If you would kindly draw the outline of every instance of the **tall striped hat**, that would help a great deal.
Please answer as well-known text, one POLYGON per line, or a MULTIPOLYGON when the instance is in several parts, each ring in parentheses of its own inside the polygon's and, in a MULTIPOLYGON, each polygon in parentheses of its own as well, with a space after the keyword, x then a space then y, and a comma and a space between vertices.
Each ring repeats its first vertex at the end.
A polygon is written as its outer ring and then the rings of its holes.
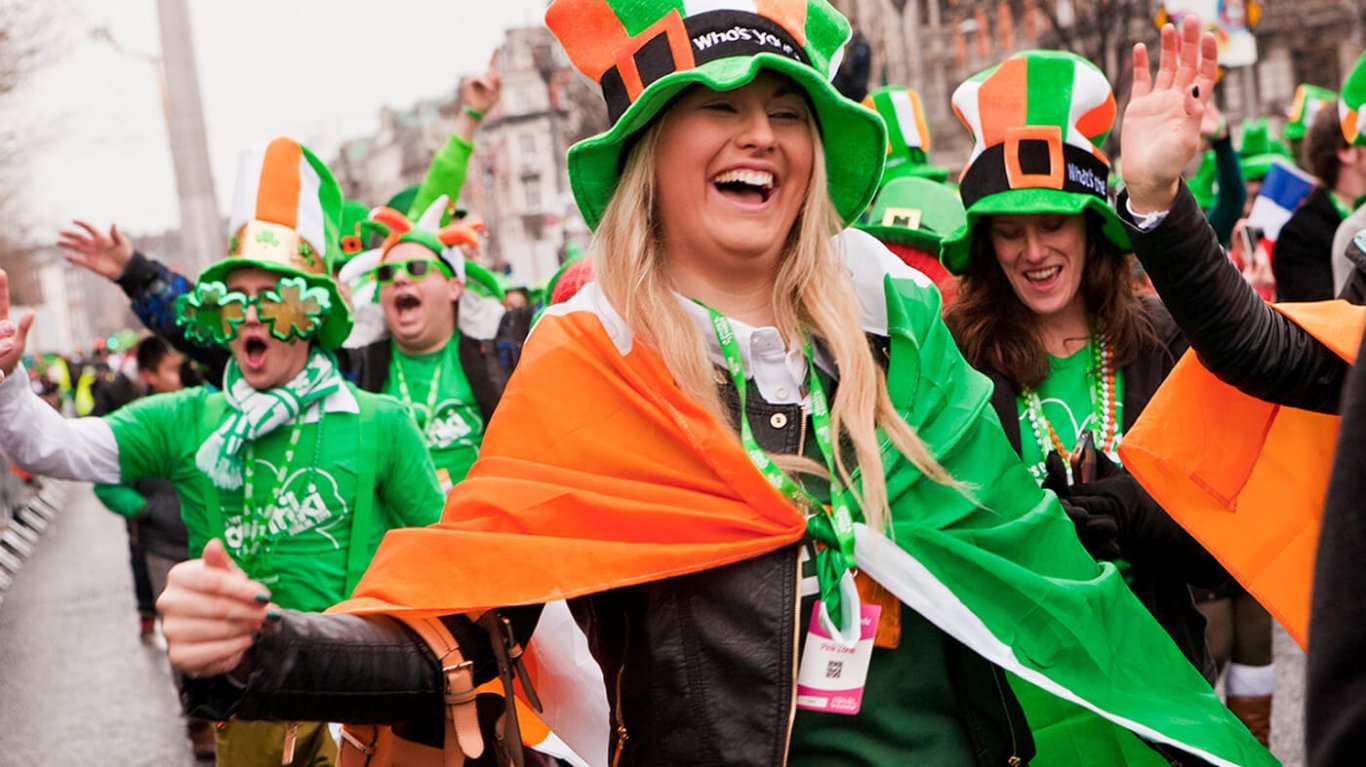
POLYGON ((1297 86, 1287 117, 1287 122, 1282 131, 1282 136, 1289 140, 1298 140, 1303 138, 1319 111, 1326 106, 1336 105, 1338 96, 1335 92, 1315 85, 1304 83, 1297 86))
POLYGON ((595 228, 615 191, 629 138, 642 129, 679 93, 694 83, 719 91, 732 90, 748 83, 764 68, 791 78, 809 98, 830 157, 838 146, 840 162, 827 164, 828 188, 833 203, 847 224, 860 215, 877 187, 885 154, 885 127, 876 116, 840 95, 830 84, 851 34, 848 22, 825 0, 553 0, 544 18, 576 68, 600 85, 613 123, 607 131, 571 146, 566 160, 572 189, 588 228, 595 228))
POLYGON ((966 270, 973 231, 983 216, 995 213, 1049 213, 1076 214, 1088 209, 1101 218, 1105 236, 1124 252, 1130 247, 1122 225, 1109 201, 1109 163, 1101 148, 1113 125, 1116 108, 1110 85, 1098 67, 1074 53, 1058 51, 1030 51, 1019 53, 963 82, 954 92, 951 105, 975 142, 960 181, 960 192, 967 211, 967 223, 944 242, 940 256, 948 270, 959 275, 966 270))
POLYGON ((1366 145, 1366 139, 1359 124, 1359 113, 1366 100, 1366 54, 1363 54, 1357 61, 1343 85, 1341 94, 1338 100, 1338 110, 1342 131, 1348 143, 1352 145, 1366 145))
POLYGON ((311 151, 292 139, 281 137, 241 152, 229 228, 231 234, 226 257, 203 271, 199 283, 224 282, 229 271, 246 266, 261 268, 287 276, 301 276, 311 285, 330 292, 330 309, 317 338, 322 347, 338 348, 350 332, 351 320, 349 309, 331 276, 331 265, 342 254, 338 238, 342 196, 338 185, 330 171, 311 151))
POLYGON ((864 99, 863 104, 878 113, 887 125, 888 133, 887 161, 883 173, 883 184, 895 178, 914 176, 940 181, 947 181, 948 169, 928 164, 928 154, 931 148, 931 137, 921 96, 913 89, 901 86, 884 86, 873 91, 864 99))

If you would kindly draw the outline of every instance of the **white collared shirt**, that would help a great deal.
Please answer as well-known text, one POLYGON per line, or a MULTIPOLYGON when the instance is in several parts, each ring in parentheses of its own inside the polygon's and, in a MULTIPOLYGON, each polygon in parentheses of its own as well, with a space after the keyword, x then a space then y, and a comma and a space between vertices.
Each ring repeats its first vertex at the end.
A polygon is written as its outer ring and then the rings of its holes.
MULTIPOLYGON (((781 333, 776 327, 768 326, 756 328, 736 319, 729 318, 747 377, 752 379, 766 402, 776 405, 808 405, 808 398, 804 386, 807 365, 804 350, 800 345, 790 349, 785 346, 781 333)), ((714 364, 726 369, 726 362, 721 350, 707 309, 680 294, 676 294, 688 314, 694 321, 702 334, 709 357, 714 364)), ((815 352, 817 365, 828 372, 833 372, 833 366, 819 349, 815 352)))

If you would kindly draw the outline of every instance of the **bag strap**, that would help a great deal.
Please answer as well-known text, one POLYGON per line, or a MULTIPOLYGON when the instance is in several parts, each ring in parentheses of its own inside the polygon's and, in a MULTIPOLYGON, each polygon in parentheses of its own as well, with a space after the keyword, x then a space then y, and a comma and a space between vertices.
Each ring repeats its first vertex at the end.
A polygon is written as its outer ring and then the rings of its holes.
POLYGON ((359 463, 356 490, 356 501, 352 516, 345 582, 345 596, 350 597, 374 554, 367 545, 375 523, 374 508, 374 495, 378 444, 380 439, 374 398, 367 393, 358 393, 356 397, 359 409, 358 444, 359 463))
POLYGON ((441 665, 444 681, 444 698, 446 706, 444 760, 445 767, 462 767, 466 756, 474 760, 482 755, 484 747, 477 714, 473 662, 465 659, 456 640, 439 618, 417 618, 400 615, 390 616, 409 627, 430 647, 441 665), (459 749, 452 748, 452 744, 459 744, 459 749))
POLYGON ((514 672, 521 683, 529 703, 539 714, 543 709, 522 661, 523 650, 513 634, 510 620, 490 609, 478 619, 477 624, 488 633, 497 664, 500 678, 504 691, 505 711, 500 720, 495 733, 500 747, 499 762, 517 767, 525 767, 519 721, 516 710, 514 683, 514 672))

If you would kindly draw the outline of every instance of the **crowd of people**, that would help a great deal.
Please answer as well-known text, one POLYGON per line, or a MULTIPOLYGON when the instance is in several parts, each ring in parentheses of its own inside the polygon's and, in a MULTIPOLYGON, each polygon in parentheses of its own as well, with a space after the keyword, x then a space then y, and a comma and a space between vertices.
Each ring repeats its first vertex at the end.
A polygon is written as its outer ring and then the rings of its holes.
POLYGON ((7 277, 0 271, 0 455, 27 472, 94 482, 99 499, 127 520, 144 634, 159 617, 197 755, 230 767, 276 764, 1271 765, 1272 616, 1309 650, 1307 731, 1312 765, 1352 764, 1366 749, 1366 713, 1356 661, 1366 636, 1350 605, 1366 529, 1358 516, 1366 379, 1352 371, 1366 321, 1366 219, 1366 141, 1356 122, 1366 91, 1366 56, 1338 92, 1302 85, 1280 139, 1262 119, 1232 131, 1212 101, 1218 76, 1216 39, 1193 18, 1162 28, 1157 66, 1139 43, 1123 116, 1102 69, 1070 51, 1019 52, 961 83, 951 101, 973 145, 960 172, 933 164, 922 96, 904 85, 840 92, 849 24, 826 0, 675 4, 553 0, 545 19, 575 67, 601 86, 612 125, 568 150, 568 178, 593 243, 540 289, 510 288, 474 258, 488 232, 457 204, 479 124, 501 96, 497 63, 461 84, 461 117, 421 183, 379 206, 346 199, 327 166, 296 140, 281 137, 242 152, 224 256, 193 279, 139 253, 124 235, 78 221, 60 237, 72 263, 116 281, 147 328, 119 380, 96 361, 89 409, 60 402, 72 366, 25 356, 32 316, 10 317, 7 277))

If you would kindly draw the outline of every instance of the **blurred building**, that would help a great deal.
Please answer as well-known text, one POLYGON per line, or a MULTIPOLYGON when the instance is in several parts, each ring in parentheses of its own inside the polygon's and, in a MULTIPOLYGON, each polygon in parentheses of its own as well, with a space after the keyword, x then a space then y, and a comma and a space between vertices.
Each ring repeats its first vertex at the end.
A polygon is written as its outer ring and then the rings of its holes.
MULTIPOLYGON (((1161 6, 1160 0, 832 0, 872 49, 872 85, 907 84, 922 92, 933 139, 931 161, 959 170, 971 145, 966 132, 953 114, 949 101, 953 90, 961 81, 1017 51, 1033 48, 1069 49, 1093 61, 1107 73, 1122 103, 1131 77, 1129 57, 1133 43, 1141 41, 1155 49, 1158 38, 1154 21, 1161 6)), ((1254 30, 1259 57, 1255 66, 1228 69, 1216 89, 1216 100, 1232 123, 1247 116, 1283 117, 1298 83, 1307 82, 1337 89, 1366 43, 1366 3, 1346 3, 1335 0, 1260 0, 1261 18, 1254 30)))
MULTIPOLYGON (((499 58, 504 90, 500 104, 486 115, 475 140, 475 149, 459 204, 487 224, 492 235, 480 256, 487 266, 506 272, 511 284, 538 284, 549 278, 563 260, 567 242, 586 243, 587 233, 571 197, 564 165, 565 152, 569 144, 606 128, 606 111, 595 86, 577 74, 548 30, 541 26, 507 30, 499 58)), ((378 206, 406 187, 420 182, 435 151, 448 140, 460 111, 458 90, 449 97, 420 102, 404 110, 383 110, 377 135, 346 142, 332 166, 347 196, 378 206)))

